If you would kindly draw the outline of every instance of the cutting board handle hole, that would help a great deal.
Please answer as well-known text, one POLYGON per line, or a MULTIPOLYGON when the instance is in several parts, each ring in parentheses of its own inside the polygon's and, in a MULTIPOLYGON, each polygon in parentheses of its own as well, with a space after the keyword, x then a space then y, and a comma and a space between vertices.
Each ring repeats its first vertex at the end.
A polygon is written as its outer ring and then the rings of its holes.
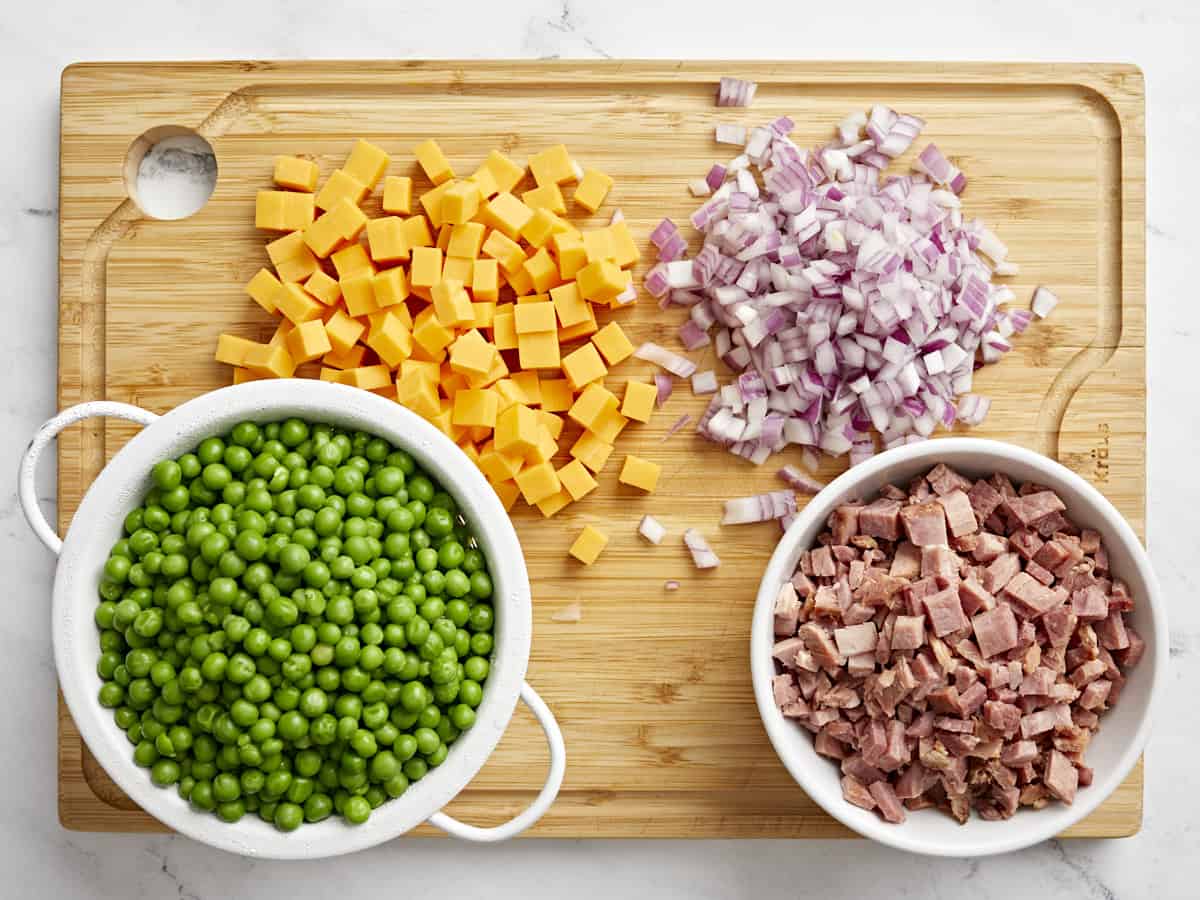
POLYGON ((218 172, 216 155, 210 143, 194 130, 183 126, 165 125, 149 129, 134 141, 127 152, 124 169, 124 179, 128 194, 145 216, 162 220, 177 220, 190 217, 203 208, 215 189, 218 172))

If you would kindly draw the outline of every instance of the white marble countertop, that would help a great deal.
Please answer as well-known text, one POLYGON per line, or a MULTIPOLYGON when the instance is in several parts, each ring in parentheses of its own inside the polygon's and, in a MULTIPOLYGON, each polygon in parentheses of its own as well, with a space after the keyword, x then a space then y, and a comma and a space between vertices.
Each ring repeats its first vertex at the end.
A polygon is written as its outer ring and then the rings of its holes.
MULTIPOLYGON (((54 682, 46 609, 53 563, 20 519, 11 479, 0 486, 0 567, 13 589, 0 620, 0 683, 9 684, 0 733, 0 864, 15 896, 129 898, 319 897, 331 892, 419 897, 432 890, 528 897, 593 896, 719 897, 832 896, 1118 898, 1196 897, 1200 874, 1194 767, 1200 724, 1187 684, 1200 678, 1200 607, 1191 594, 1200 584, 1192 565, 1200 558, 1200 482, 1188 476, 1200 427, 1194 376, 1185 364, 1200 338, 1200 311, 1190 273, 1195 253, 1184 226, 1200 204, 1194 161, 1200 141, 1195 48, 1200 38, 1200 8, 1186 0, 1143 0, 1128 7, 1099 0, 933 0, 920 4, 867 0, 852 7, 762 0, 751 7, 766 29, 728 19, 730 5, 708 1, 639 3, 629 16, 617 4, 543 0, 472 4, 469 14, 432 0, 209 2, 44 0, 8 5, 0 34, 0 258, 10 373, 0 385, 0 472, 14 473, 26 437, 53 411, 55 398, 58 79, 64 65, 86 59, 492 57, 571 57, 1112 60, 1137 62, 1147 74, 1149 167, 1150 435, 1148 535, 1154 561, 1172 608, 1170 692, 1148 751, 1145 823, 1140 835, 1123 841, 1052 842, 1014 856, 978 861, 926 861, 860 842, 527 841, 471 849, 443 841, 399 841, 350 858, 316 864, 251 863, 175 837, 70 833, 56 818, 54 682)), ((47 498, 54 493, 51 471, 41 478, 47 498)))

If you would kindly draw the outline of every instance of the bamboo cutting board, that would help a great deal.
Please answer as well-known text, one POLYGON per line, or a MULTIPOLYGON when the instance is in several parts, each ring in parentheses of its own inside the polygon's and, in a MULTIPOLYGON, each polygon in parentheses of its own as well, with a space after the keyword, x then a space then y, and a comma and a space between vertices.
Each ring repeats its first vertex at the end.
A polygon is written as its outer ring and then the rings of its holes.
MULTIPOLYGON (((105 397, 161 411, 230 381, 230 370, 211 361, 217 333, 269 334, 270 324, 241 288, 265 261, 264 234, 253 229, 254 193, 269 184, 275 154, 311 154, 327 177, 361 135, 392 153, 391 174, 416 174, 410 147, 433 136, 461 172, 498 147, 520 160, 552 143, 565 142, 575 157, 617 179, 602 216, 620 205, 641 241, 664 214, 681 221, 695 205, 683 184, 730 154, 712 143, 712 125, 722 121, 755 124, 789 113, 801 145, 823 141, 844 114, 880 101, 929 121, 921 142, 934 139, 967 174, 966 212, 981 216, 1008 244, 1022 271, 1011 283, 1022 299, 1038 284, 1052 285, 1063 301, 1049 321, 1032 326, 1002 363, 981 371, 976 387, 996 401, 979 435, 1015 442, 1056 457, 1098 485, 1142 534, 1145 496, 1144 95, 1139 70, 1113 65, 585 62, 81 63, 62 78, 59 405, 105 397), (121 171, 132 142, 162 124, 193 127, 213 144, 220 171, 215 193, 199 214, 174 223, 146 219, 128 198, 121 171), (751 110, 717 110, 712 99, 721 73, 756 79, 761 87, 751 110)), ((618 448, 664 464, 660 489, 651 497, 634 496, 616 484, 617 458, 606 468, 598 491, 549 521, 526 509, 515 516, 534 587, 534 642, 528 677, 560 718, 569 751, 568 777, 557 803, 531 834, 548 837, 835 837, 849 834, 803 794, 776 759, 758 719, 748 674, 748 629, 758 578, 778 534, 774 524, 720 530, 721 499, 776 487, 774 464, 757 469, 683 432, 663 441, 669 423, 704 406, 683 385, 652 423, 621 435, 618 448), (572 538, 588 522, 613 537, 599 564, 585 571, 565 557, 572 538), (678 536, 689 525, 707 534, 725 564, 716 572, 696 573, 678 536), (633 530, 644 511, 663 519, 672 534, 660 548, 641 545, 633 530), (574 600, 584 607, 581 623, 554 623, 552 613, 574 600), (667 578, 683 583, 678 593, 663 591, 667 578)), ((492 825, 522 809, 541 785, 547 756, 534 720, 521 708, 490 762, 449 809, 463 820, 492 825)), ((59 811, 66 828, 145 832, 163 827, 124 797, 91 758, 60 699, 59 811)), ((92 477, 133 431, 110 419, 62 435, 59 452, 60 524, 64 530, 92 477)), ((1125 836, 1140 828, 1144 776, 1140 765, 1120 789, 1070 836, 1125 836)), ((672 343, 682 313, 645 300, 618 315, 633 339, 672 343)), ((651 371, 633 360, 616 370, 616 382, 651 371)))

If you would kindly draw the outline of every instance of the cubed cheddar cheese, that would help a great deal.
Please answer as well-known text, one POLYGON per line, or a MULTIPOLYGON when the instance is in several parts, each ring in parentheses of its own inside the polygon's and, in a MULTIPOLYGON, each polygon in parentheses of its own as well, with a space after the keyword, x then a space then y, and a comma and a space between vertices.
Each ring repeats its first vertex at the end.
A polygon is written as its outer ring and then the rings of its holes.
POLYGON ((356 317, 362 317, 379 311, 380 307, 377 302, 373 283, 375 276, 371 271, 363 271, 340 278, 339 284, 346 309, 350 316, 356 317))
POLYGON ((349 276, 365 272, 374 274, 375 268, 366 249, 362 244, 354 243, 335 252, 331 255, 331 260, 340 280, 349 276))
POLYGON ((539 420, 544 426, 553 439, 557 442, 561 436, 564 426, 564 422, 563 418, 553 413, 541 409, 538 410, 539 420))
POLYGON ((258 345, 257 342, 238 336, 226 333, 219 334, 215 361, 235 366, 242 366, 249 351, 258 345))
POLYGON ((441 209, 441 202, 446 193, 453 186, 453 182, 447 181, 436 187, 422 194, 419 199, 427 217, 433 227, 439 228, 444 224, 441 209))
POLYGON ((515 241, 533 214, 532 210, 518 198, 507 192, 501 192, 487 202, 486 207, 488 223, 498 230, 507 237, 515 241))
POLYGON ((481 167, 489 171, 497 192, 510 192, 521 181, 526 171, 498 150, 492 150, 481 167))
POLYGON ((574 195, 574 201, 592 213, 596 212, 603 203, 613 185, 613 178, 595 169, 585 169, 583 177, 577 186, 574 195))
POLYGON ((540 425, 538 441, 533 450, 526 454, 525 459, 527 465, 535 465, 549 462, 554 457, 558 450, 557 442, 546 425, 540 425))
POLYGON ((521 238, 534 248, 541 248, 546 245, 550 238, 554 234, 555 216, 545 209, 537 208, 522 230, 521 238))
POLYGON ((385 178, 382 202, 382 210, 387 213, 409 216, 412 210, 412 178, 405 176, 389 176, 385 178))
POLYGON ((587 318, 583 321, 571 326, 559 328, 558 337, 561 344, 580 338, 590 336, 598 331, 598 326, 593 306, 589 303, 585 303, 587 318))
POLYGON ((469 387, 476 389, 487 387, 492 385, 509 374, 507 366, 501 354, 497 352, 493 354, 492 367, 484 374, 467 376, 469 387))
POLYGON ((305 243, 318 258, 326 258, 344 242, 355 239, 366 225, 367 219, 358 207, 348 200, 344 200, 303 229, 303 239, 305 243))
POLYGON ((478 465, 479 452, 474 442, 469 439, 465 439, 457 443, 459 447, 473 464, 478 465))
POLYGON ((529 277, 535 290, 539 293, 545 293, 558 285, 560 280, 557 266, 545 247, 536 250, 538 251, 524 263, 524 271, 529 277))
POLYGON ((287 346, 287 339, 290 334, 297 326, 285 318, 279 321, 272 336, 268 342, 269 346, 287 346))
POLYGON ((469 388, 467 377, 463 374, 448 369, 447 365, 443 363, 439 386, 442 393, 447 398, 452 399, 458 391, 469 388))
POLYGON ((567 413, 568 418, 580 425, 585 429, 594 431, 594 425, 606 411, 617 408, 619 402, 616 396, 609 391, 601 383, 593 382, 585 387, 567 413))
POLYGON ((468 377, 487 374, 493 366, 496 352, 496 348, 485 339, 479 331, 472 328, 460 334, 450 346, 449 353, 449 364, 452 370, 468 377))
POLYGON ((325 323, 325 328, 331 344, 335 351, 346 353, 354 346, 365 331, 365 325, 342 310, 338 308, 325 323))
POLYGON ((644 423, 650 420, 657 397, 657 389, 652 383, 632 381, 627 382, 620 413, 629 419, 644 423))
POLYGON ((512 350, 518 348, 518 337, 515 329, 514 304, 508 304, 498 305, 493 316, 492 329, 493 344, 500 350, 512 350))
POLYGON ((413 337, 417 344, 431 357, 436 357, 454 340, 454 332, 436 316, 434 306, 429 306, 422 310, 414 319, 413 337))
POLYGON ((541 209, 556 214, 566 214, 566 205, 562 193, 557 184, 545 184, 524 192, 521 196, 522 201, 532 209, 537 210, 541 209))
POLYGON ((629 421, 615 406, 603 411, 597 418, 593 425, 588 429, 601 440, 609 444, 614 444, 617 438, 629 421))
POLYGON ((276 313, 276 297, 283 286, 277 277, 265 268, 261 268, 246 285, 246 293, 261 307, 268 313, 276 313))
POLYGON ((602 378, 607 374, 607 370, 596 348, 590 343, 584 345, 561 359, 562 370, 573 390, 579 391, 592 382, 602 378))
POLYGON ((322 358, 322 365, 335 369, 343 370, 356 368, 361 366, 365 358, 367 348, 361 344, 356 344, 345 350, 340 350, 335 346, 332 352, 322 358))
POLYGON ((540 425, 536 412, 523 404, 516 404, 502 411, 497 418, 494 440, 496 449, 502 452, 516 453, 522 456, 530 451, 538 442, 540 425))
POLYGON ((654 491, 661 471, 661 466, 657 464, 633 455, 627 455, 618 479, 620 483, 628 485, 649 493, 654 491))
POLYGON ((384 311, 372 326, 366 341, 367 345, 376 352, 382 362, 391 369, 395 369, 412 354, 413 343, 411 331, 399 315, 389 311, 384 311))
POLYGON ((479 185, 473 181, 465 179, 454 183, 442 196, 440 208, 442 221, 452 225, 461 225, 471 221, 478 211, 482 198, 479 185))
POLYGON ((387 216, 381 218, 370 220, 366 226, 368 247, 370 251, 370 258, 377 263, 392 263, 409 260, 410 248, 405 235, 404 220, 397 216, 387 216))
POLYGON ((497 303, 490 301, 484 301, 482 302, 472 302, 472 309, 474 316, 470 326, 479 329, 489 329, 493 327, 494 316, 497 303))
POLYGON ((494 174, 485 164, 481 166, 467 178, 478 186, 481 197, 485 200, 499 192, 499 188, 494 174))
POLYGON ((429 228, 428 220, 422 215, 415 215, 404 220, 403 228, 406 241, 409 247, 434 247, 434 240, 429 228))
POLYGON ((323 323, 319 318, 300 323, 289 334, 286 341, 286 346, 290 355, 297 364, 314 361, 331 352, 332 348, 323 323))
POLYGON ((589 524, 581 532, 571 546, 569 550, 570 555, 586 565, 593 564, 605 548, 609 540, 607 536, 589 524))
POLYGON ((493 484, 510 480, 519 472, 523 465, 523 454, 497 450, 494 440, 489 440, 480 447, 479 467, 493 484))
POLYGON ((474 259, 447 256, 444 262, 442 276, 443 280, 452 280, 461 282, 467 287, 472 283, 473 277, 474 259))
POLYGON ((236 385, 258 380, 262 380, 263 376, 258 375, 243 367, 234 367, 233 372, 233 384, 236 385))
POLYGON ((571 181, 576 180, 577 176, 575 166, 564 144, 559 144, 530 156, 529 167, 538 185, 560 184, 571 181))
POLYGON ((464 389, 455 392, 452 420, 453 424, 465 427, 478 426, 494 428, 499 410, 499 399, 495 391, 491 389, 474 390, 464 389))
POLYGON ((436 383, 418 372, 414 371, 402 375, 396 382, 397 401, 423 417, 428 418, 440 412, 440 404, 438 399, 436 383))
POLYGON ((520 490, 512 480, 497 483, 493 482, 492 486, 506 512, 511 510, 520 494, 520 490))
POLYGON ((442 251, 434 247, 413 247, 411 251, 410 280, 410 285, 415 288, 423 288, 430 289, 441 281, 442 275, 442 251))
POLYGON ((551 496, 559 491, 561 487, 557 474, 552 464, 547 461, 524 467, 514 478, 526 502, 532 505, 551 496))
POLYGON ((453 225, 446 251, 448 257, 462 258, 473 260, 478 257, 485 237, 486 227, 476 221, 453 225))
POLYGON ((256 196, 255 225, 258 229, 280 231, 292 231, 303 230, 313 222, 315 211, 313 194, 289 191, 259 190, 256 196))
POLYGON ((295 231, 267 244, 267 253, 281 280, 285 282, 302 282, 318 269, 319 264, 315 256, 303 241, 303 232, 295 231))
POLYGON ((599 303, 607 303, 623 291, 631 282, 631 273, 620 269, 611 260, 601 260, 587 265, 577 273, 576 280, 581 296, 585 299, 599 303))
POLYGON ((318 166, 310 160, 294 156, 276 156, 273 174, 273 179, 276 185, 286 189, 311 193, 315 190, 318 179, 318 166))
POLYGON ((573 280, 552 288, 548 291, 557 314, 559 325, 566 328, 588 321, 589 317, 589 305, 580 297, 577 285, 573 280))
POLYGON ((619 267, 627 268, 639 261, 641 253, 629 229, 627 221, 620 220, 611 224, 607 229, 610 235, 614 254, 614 260, 619 267))
POLYGON ((598 483, 584 465, 577 459, 573 459, 556 471, 561 485, 571 496, 572 500, 578 501, 597 487, 598 483))
POLYGON ((509 379, 505 378, 500 380, 494 385, 498 396, 501 411, 512 405, 525 402, 525 397, 519 386, 509 379))
POLYGON ((616 254, 612 235, 608 228, 602 228, 582 232, 582 239, 588 263, 593 264, 605 260, 614 261, 616 254))
POLYGON ((483 254, 496 260, 505 273, 510 273, 518 271, 523 267, 526 257, 524 251, 518 243, 497 230, 493 230, 487 237, 481 248, 483 254))
POLYGON ((571 498, 568 492, 564 489, 560 489, 558 492, 535 504, 544 517, 549 518, 554 516, 571 502, 571 498))
POLYGON ((518 302, 514 310, 514 316, 515 328, 518 336, 530 333, 554 332, 556 328, 554 305, 549 302, 532 302, 524 303, 518 302))
POLYGON ((475 259, 472 274, 472 292, 474 300, 478 303, 482 301, 495 304, 499 297, 499 265, 496 259, 475 259))
POLYGON ((352 149, 343 168, 346 173, 366 187, 368 191, 373 190, 382 177, 390 160, 388 154, 381 148, 363 139, 358 139, 352 149))
POLYGON ((410 290, 405 269, 399 266, 378 272, 371 280, 376 306, 382 309, 395 306, 404 309, 403 304, 410 294, 410 290))
POLYGON ((506 279, 509 285, 518 297, 531 294, 534 292, 533 280, 527 271, 522 267, 516 270, 506 274, 506 279))
POLYGON ((344 170, 338 169, 332 173, 315 197, 316 206, 323 210, 330 210, 342 199, 348 200, 356 205, 360 204, 370 190, 367 186, 344 170))
POLYGON ((560 367, 561 359, 558 338, 556 332, 537 332, 516 335, 520 366, 524 369, 556 369, 560 367))
POLYGON ((275 296, 275 304, 280 313, 294 324, 321 318, 325 308, 319 301, 307 294, 301 285, 293 283, 283 284, 275 296))
POLYGON ((575 278, 577 274, 588 262, 586 249, 581 236, 564 232, 552 234, 550 245, 557 257, 561 279, 565 281, 575 278))
POLYGON ((341 292, 339 282, 322 270, 318 269, 303 283, 306 291, 328 307, 334 306, 341 298, 341 292))
POLYGON ((602 470, 613 450, 613 446, 605 442, 591 432, 585 431, 569 450, 570 455, 577 459, 592 471, 597 473, 602 470))
POLYGON ((635 348, 617 322, 610 322, 596 333, 591 339, 610 367, 616 365, 632 356, 635 348))
POLYGON ((444 222, 439 228, 438 234, 435 246, 445 254, 448 248, 450 239, 453 229, 453 225, 444 222))
POLYGON ((539 381, 542 410, 548 412, 567 412, 571 406, 573 401, 573 393, 569 383, 564 379, 543 379, 539 381))
POLYGON ((438 318, 446 326, 457 326, 473 322, 474 316, 469 295, 464 288, 463 281, 448 279, 439 281, 431 289, 432 302, 438 318))
POLYGON ((539 375, 537 371, 519 371, 511 375, 511 381, 521 393, 523 399, 519 401, 531 406, 539 406, 541 402, 541 388, 539 375))
POLYGON ((295 370, 295 364, 285 346, 279 345, 257 344, 253 347, 248 349, 243 360, 243 366, 255 374, 264 377, 290 378, 295 370))
POLYGON ((414 155, 425 174, 434 185, 440 185, 454 177, 453 169, 440 147, 434 140, 427 140, 414 147, 414 155))

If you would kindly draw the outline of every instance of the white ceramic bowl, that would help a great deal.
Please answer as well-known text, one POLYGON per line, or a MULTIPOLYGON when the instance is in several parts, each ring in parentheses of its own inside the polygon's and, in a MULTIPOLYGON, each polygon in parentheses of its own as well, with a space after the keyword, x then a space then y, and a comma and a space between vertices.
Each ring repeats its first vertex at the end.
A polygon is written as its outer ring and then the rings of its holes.
POLYGON ((288 859, 327 857, 362 849, 401 835, 425 820, 461 838, 490 842, 512 836, 538 820, 556 797, 565 769, 565 751, 557 722, 536 693, 524 682, 531 642, 531 596, 520 541, 496 495, 471 461, 435 427, 393 401, 341 385, 311 380, 259 381, 221 389, 190 401, 160 417, 134 406, 101 401, 70 408, 43 425, 21 461, 20 494, 26 516, 42 541, 59 556, 53 591, 52 634, 59 681, 71 714, 90 750, 113 780, 140 806, 168 826, 199 841, 247 856, 288 859), (496 627, 493 660, 476 723, 455 742, 446 760, 401 796, 376 809, 364 826, 348 826, 338 816, 284 834, 251 813, 234 825, 193 809, 172 789, 158 789, 133 761, 131 744, 96 698, 101 682, 96 671, 98 635, 93 619, 99 580, 110 547, 121 536, 124 516, 140 503, 150 486, 149 471, 157 461, 189 451, 206 437, 223 433, 241 420, 272 421, 293 416, 373 433, 410 452, 419 464, 453 494, 481 542, 495 586, 496 627), (478 773, 507 726, 520 697, 538 718, 550 744, 551 767, 545 786, 529 809, 503 825, 487 829, 462 824, 439 811, 478 773), (96 415, 121 417, 145 426, 100 473, 81 502, 64 541, 60 541, 37 507, 33 477, 38 458, 55 435, 69 424, 96 415))
POLYGON ((798 784, 831 815, 862 835, 903 850, 938 856, 971 857, 1014 851, 1054 836, 1094 811, 1131 771, 1147 741, 1152 701, 1164 684, 1168 654, 1166 607, 1143 547, 1128 524, 1107 500, 1084 479, 1058 463, 1026 449, 994 441, 969 438, 943 438, 889 450, 847 471, 809 501, 777 546, 761 581, 752 623, 751 658, 755 696, 764 725, 780 759, 798 784), (934 808, 910 813, 905 823, 894 825, 843 800, 838 766, 815 753, 811 734, 783 717, 772 696, 773 603, 781 584, 792 576, 802 552, 813 544, 834 507, 852 498, 872 498, 885 483, 904 484, 934 467, 939 461, 972 478, 1002 472, 1017 481, 1033 480, 1051 487, 1067 505, 1067 515, 1077 524, 1095 529, 1102 535, 1113 573, 1126 581, 1137 605, 1129 619, 1146 641, 1146 655, 1131 673, 1116 707, 1102 715, 1100 730, 1087 752, 1087 762, 1096 771, 1093 785, 1080 789, 1072 806, 1052 803, 1040 810, 1023 808, 1007 821, 985 821, 974 814, 964 826, 934 808))

